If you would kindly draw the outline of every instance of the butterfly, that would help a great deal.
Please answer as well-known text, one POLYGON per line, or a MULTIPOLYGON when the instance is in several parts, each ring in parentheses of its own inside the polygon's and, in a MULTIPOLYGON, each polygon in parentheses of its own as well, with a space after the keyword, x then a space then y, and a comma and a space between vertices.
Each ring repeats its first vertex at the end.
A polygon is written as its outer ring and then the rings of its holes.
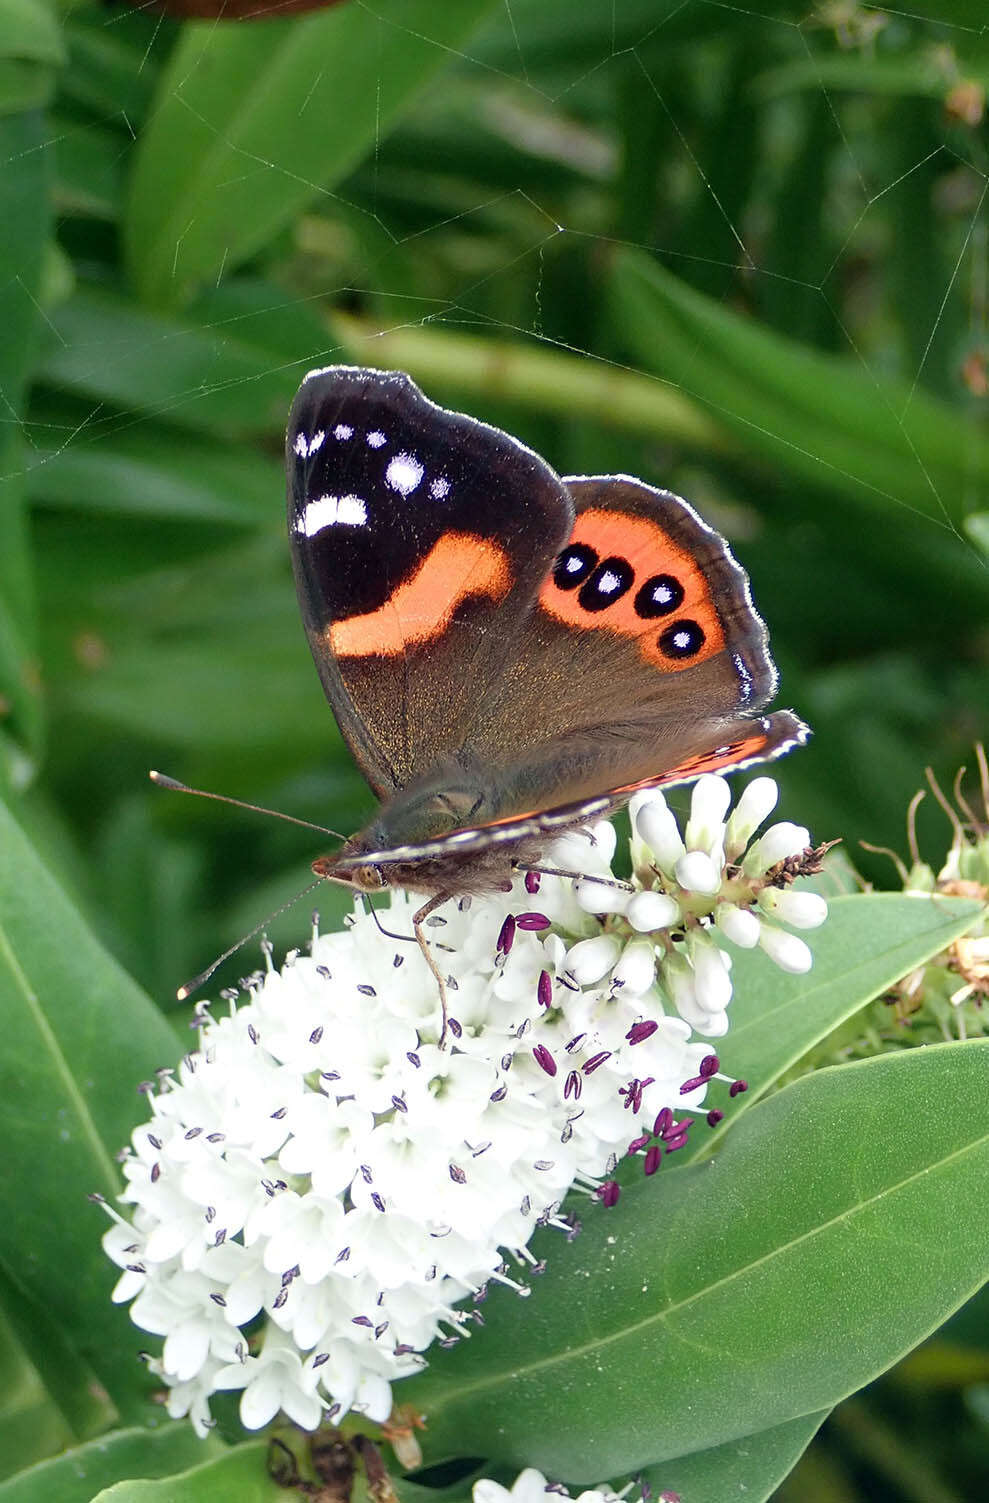
POLYGON ((777 675, 746 578, 724 540, 680 497, 625 475, 561 477, 518 439, 476 419, 435 405, 405 373, 333 365, 307 374, 292 405, 286 437, 288 526, 299 605, 316 668, 346 743, 380 803, 374 819, 335 854, 312 863, 315 874, 368 891, 397 886, 429 896, 412 926, 443 994, 443 981, 422 932, 426 916, 451 897, 496 890, 535 864, 552 837, 616 810, 637 790, 679 783, 777 757, 805 740, 808 730, 791 711, 759 714, 776 691, 777 675))

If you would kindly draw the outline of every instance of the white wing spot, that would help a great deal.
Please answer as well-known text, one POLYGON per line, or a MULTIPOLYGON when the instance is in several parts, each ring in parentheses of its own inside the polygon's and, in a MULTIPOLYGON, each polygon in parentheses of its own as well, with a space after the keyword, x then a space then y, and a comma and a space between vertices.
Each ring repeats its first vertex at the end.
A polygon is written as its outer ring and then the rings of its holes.
POLYGON ((325 440, 325 434, 324 430, 318 430, 309 441, 308 451, 310 456, 317 452, 322 446, 325 440))
POLYGON ((353 426, 339 422, 334 429, 334 437, 341 441, 349 439, 353 436, 353 426))
POLYGON ((446 498, 450 490, 450 482, 444 477, 438 477, 431 481, 429 488, 431 497, 436 500, 441 500, 446 498))
POLYGON ((673 638, 673 642, 676 647, 680 649, 687 649, 691 644, 691 634, 685 631, 681 631, 674 634, 673 638))
POLYGON ((305 433, 299 432, 296 437, 293 446, 295 454, 301 458, 307 457, 308 453, 308 443, 305 433))
POLYGON ((386 437, 384 433, 379 430, 373 430, 366 435, 366 441, 369 446, 375 449, 381 448, 386 442, 386 437))
POLYGON ((580 571, 584 567, 583 562, 579 557, 571 555, 567 558, 565 567, 568 573, 575 573, 580 571))
POLYGON ((610 594, 620 588, 621 582, 617 575, 611 571, 606 571, 599 579, 597 587, 599 592, 603 594, 610 594))
POLYGON ((356 495, 349 494, 344 496, 323 495, 307 503, 304 509, 296 519, 294 529, 296 533, 310 538, 315 536, 328 527, 336 525, 357 526, 365 525, 367 518, 366 503, 356 495))
POLYGON ((401 452, 390 459, 385 472, 385 483, 404 497, 409 496, 418 486, 423 478, 424 468, 415 456, 405 452, 401 452))

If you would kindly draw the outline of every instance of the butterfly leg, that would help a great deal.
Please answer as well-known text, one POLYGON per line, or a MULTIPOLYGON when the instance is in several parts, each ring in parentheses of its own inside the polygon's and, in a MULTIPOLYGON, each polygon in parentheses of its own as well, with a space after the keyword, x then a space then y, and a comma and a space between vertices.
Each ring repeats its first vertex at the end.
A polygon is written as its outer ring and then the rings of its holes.
POLYGON ((448 1026, 447 993, 445 981, 435 959, 430 945, 424 931, 425 922, 431 914, 451 897, 452 893, 442 892, 433 897, 413 915, 412 922, 415 938, 438 987, 442 1014, 442 1024, 438 1047, 444 1046, 448 1026))

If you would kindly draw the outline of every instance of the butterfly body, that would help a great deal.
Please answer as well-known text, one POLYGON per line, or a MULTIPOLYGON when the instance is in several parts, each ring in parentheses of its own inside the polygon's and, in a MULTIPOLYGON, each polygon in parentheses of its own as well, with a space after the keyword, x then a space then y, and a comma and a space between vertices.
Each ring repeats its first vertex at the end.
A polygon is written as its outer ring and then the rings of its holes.
POLYGON ((442 898, 497 889, 538 856, 555 836, 620 807, 635 789, 687 781, 705 772, 736 768, 779 755, 804 739, 807 730, 791 712, 760 713, 776 689, 776 673, 745 576, 722 539, 680 498, 627 476, 561 477, 519 441, 470 417, 435 406, 406 375, 340 366, 309 374, 292 407, 287 436, 289 534, 302 616, 321 681, 354 756, 381 802, 372 823, 313 870, 368 891, 391 885, 442 898))

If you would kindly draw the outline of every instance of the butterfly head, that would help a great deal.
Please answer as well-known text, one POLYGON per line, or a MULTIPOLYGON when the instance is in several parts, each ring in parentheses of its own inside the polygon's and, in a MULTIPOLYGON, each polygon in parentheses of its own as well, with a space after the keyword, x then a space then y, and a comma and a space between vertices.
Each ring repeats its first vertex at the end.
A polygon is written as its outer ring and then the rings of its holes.
POLYGON ((350 852, 346 846, 339 856, 317 858, 312 864, 313 873, 318 877, 349 886, 360 892, 377 892, 389 885, 380 865, 361 861, 359 852, 350 852))

